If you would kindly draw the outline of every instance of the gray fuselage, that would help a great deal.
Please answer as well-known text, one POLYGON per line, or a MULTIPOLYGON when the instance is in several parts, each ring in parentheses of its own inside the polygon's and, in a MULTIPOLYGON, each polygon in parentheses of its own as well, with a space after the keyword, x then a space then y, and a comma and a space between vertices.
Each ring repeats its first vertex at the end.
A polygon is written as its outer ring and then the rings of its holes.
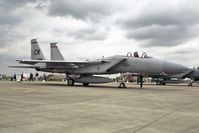
MULTIPOLYGON (((148 75, 160 75, 165 74, 169 75, 170 74, 174 74, 184 72, 188 70, 188 68, 182 65, 175 63, 162 60, 154 58, 145 58, 121 56, 112 56, 114 57, 110 57, 99 60, 102 62, 97 64, 83 65, 77 68, 76 67, 72 68, 67 68, 67 66, 63 67, 62 65, 59 69, 50 69, 53 68, 53 64, 45 64, 46 67, 40 69, 40 71, 53 72, 58 73, 77 74, 86 74, 90 75, 97 74, 108 74, 123 73, 127 72, 138 73, 142 73, 148 75)), ((58 65, 57 63, 56 66, 58 65)))

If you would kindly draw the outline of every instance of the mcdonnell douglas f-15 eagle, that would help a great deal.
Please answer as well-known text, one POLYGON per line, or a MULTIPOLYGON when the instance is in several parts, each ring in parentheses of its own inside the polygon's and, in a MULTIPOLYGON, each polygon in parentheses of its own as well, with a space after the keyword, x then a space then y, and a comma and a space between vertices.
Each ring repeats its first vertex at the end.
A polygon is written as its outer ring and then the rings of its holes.
MULTIPOLYGON (((137 73, 141 80, 140 84, 142 88, 142 76, 160 76, 171 75, 180 73, 184 73, 190 70, 188 67, 175 63, 150 57, 144 52, 140 57, 137 52, 134 52, 134 55, 130 54, 126 55, 116 55, 105 58, 99 59, 95 61, 72 62, 65 61, 58 48, 57 47, 56 43, 51 43, 51 60, 46 60, 40 48, 36 39, 31 39, 31 60, 17 60, 19 63, 26 64, 26 66, 12 66, 10 67, 25 68, 32 68, 38 71, 57 73, 65 73, 67 78, 67 86, 73 86, 75 82, 82 83, 86 86, 90 83, 102 83, 111 82, 110 79, 98 76, 94 76, 96 75, 113 74, 130 72, 128 73, 137 73), (74 76, 68 76, 70 75, 76 75, 74 76)), ((125 87, 124 82, 120 82, 120 87, 125 87)))

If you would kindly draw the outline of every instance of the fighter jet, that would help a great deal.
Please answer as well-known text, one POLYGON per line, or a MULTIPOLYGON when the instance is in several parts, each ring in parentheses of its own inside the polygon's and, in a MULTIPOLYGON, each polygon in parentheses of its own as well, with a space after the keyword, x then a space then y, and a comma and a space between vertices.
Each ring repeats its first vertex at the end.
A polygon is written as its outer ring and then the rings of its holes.
MULTIPOLYGON (((137 73, 141 81, 143 76, 167 75, 169 75, 186 72, 190 69, 188 67, 179 64, 168 61, 158 59, 151 57, 144 53, 139 57, 138 52, 134 52, 134 54, 129 53, 126 55, 116 55, 105 58, 95 60, 95 61, 72 62, 65 61, 59 50, 57 48, 56 43, 51 43, 51 60, 46 60, 38 44, 37 39, 31 39, 31 60, 16 60, 22 64, 26 64, 26 66, 12 66, 10 67, 27 68, 33 68, 39 71, 57 73, 65 73, 67 78, 67 86, 73 86, 75 82, 81 83, 85 86, 89 85, 89 83, 103 83, 110 82, 113 80, 95 75, 113 74, 130 72, 131 73, 137 73)), ((125 83, 121 81, 119 87, 123 88, 125 87, 125 83)), ((142 81, 140 86, 142 89, 142 81)))
MULTIPOLYGON (((171 75, 159 75, 159 77, 158 79, 156 74, 153 78, 153 79, 156 83, 158 85, 166 85, 168 83, 173 84, 171 83, 175 84, 182 83, 187 83, 187 81, 188 81, 188 86, 192 86, 192 84, 198 81, 199 81, 199 67, 195 67, 193 68, 188 70, 188 71, 181 73, 179 73, 171 75), (189 78, 191 80, 185 80, 187 79, 185 78, 189 78)), ((59 49, 58 50, 57 42, 53 43, 50 43, 51 53, 51 60, 64 60, 64 59, 59 49)), ((133 75, 140 76, 136 73, 131 74, 133 75)), ((131 56, 133 55, 129 52, 128 55, 131 56)), ((136 51, 135 56, 139 56, 136 54, 138 54, 136 51)))

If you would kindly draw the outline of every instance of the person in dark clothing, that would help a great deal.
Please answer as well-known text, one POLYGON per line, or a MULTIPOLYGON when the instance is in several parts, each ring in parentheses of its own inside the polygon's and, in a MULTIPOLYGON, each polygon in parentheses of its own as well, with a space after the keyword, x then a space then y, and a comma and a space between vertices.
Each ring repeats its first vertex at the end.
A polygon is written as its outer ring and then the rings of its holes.
POLYGON ((33 81, 33 74, 31 72, 30 75, 29 81, 33 81))
POLYGON ((14 74, 13 79, 15 82, 16 80, 16 74, 14 74))
POLYGON ((21 81, 23 81, 23 72, 21 75, 21 81))
POLYGON ((37 72, 35 75, 35 80, 38 81, 38 77, 39 75, 37 72))

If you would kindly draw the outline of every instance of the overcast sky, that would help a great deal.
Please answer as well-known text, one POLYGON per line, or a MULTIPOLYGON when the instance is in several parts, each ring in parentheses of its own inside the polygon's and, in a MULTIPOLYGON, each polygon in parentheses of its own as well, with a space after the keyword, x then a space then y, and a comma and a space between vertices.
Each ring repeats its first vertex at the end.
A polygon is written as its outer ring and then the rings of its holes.
POLYGON ((126 53, 136 51, 145 52, 155 57, 174 61, 189 66, 199 66, 199 0, 124 0, 0 0, 0 73, 7 74, 11 74, 15 72, 23 72, 19 69, 11 69, 6 66, 16 64, 16 59, 30 59, 30 40, 34 38, 39 38, 38 41, 47 59, 49 59, 50 51, 49 42, 59 42, 58 45, 66 60, 67 61, 83 61, 87 59, 94 59, 118 54, 126 55, 126 53))

